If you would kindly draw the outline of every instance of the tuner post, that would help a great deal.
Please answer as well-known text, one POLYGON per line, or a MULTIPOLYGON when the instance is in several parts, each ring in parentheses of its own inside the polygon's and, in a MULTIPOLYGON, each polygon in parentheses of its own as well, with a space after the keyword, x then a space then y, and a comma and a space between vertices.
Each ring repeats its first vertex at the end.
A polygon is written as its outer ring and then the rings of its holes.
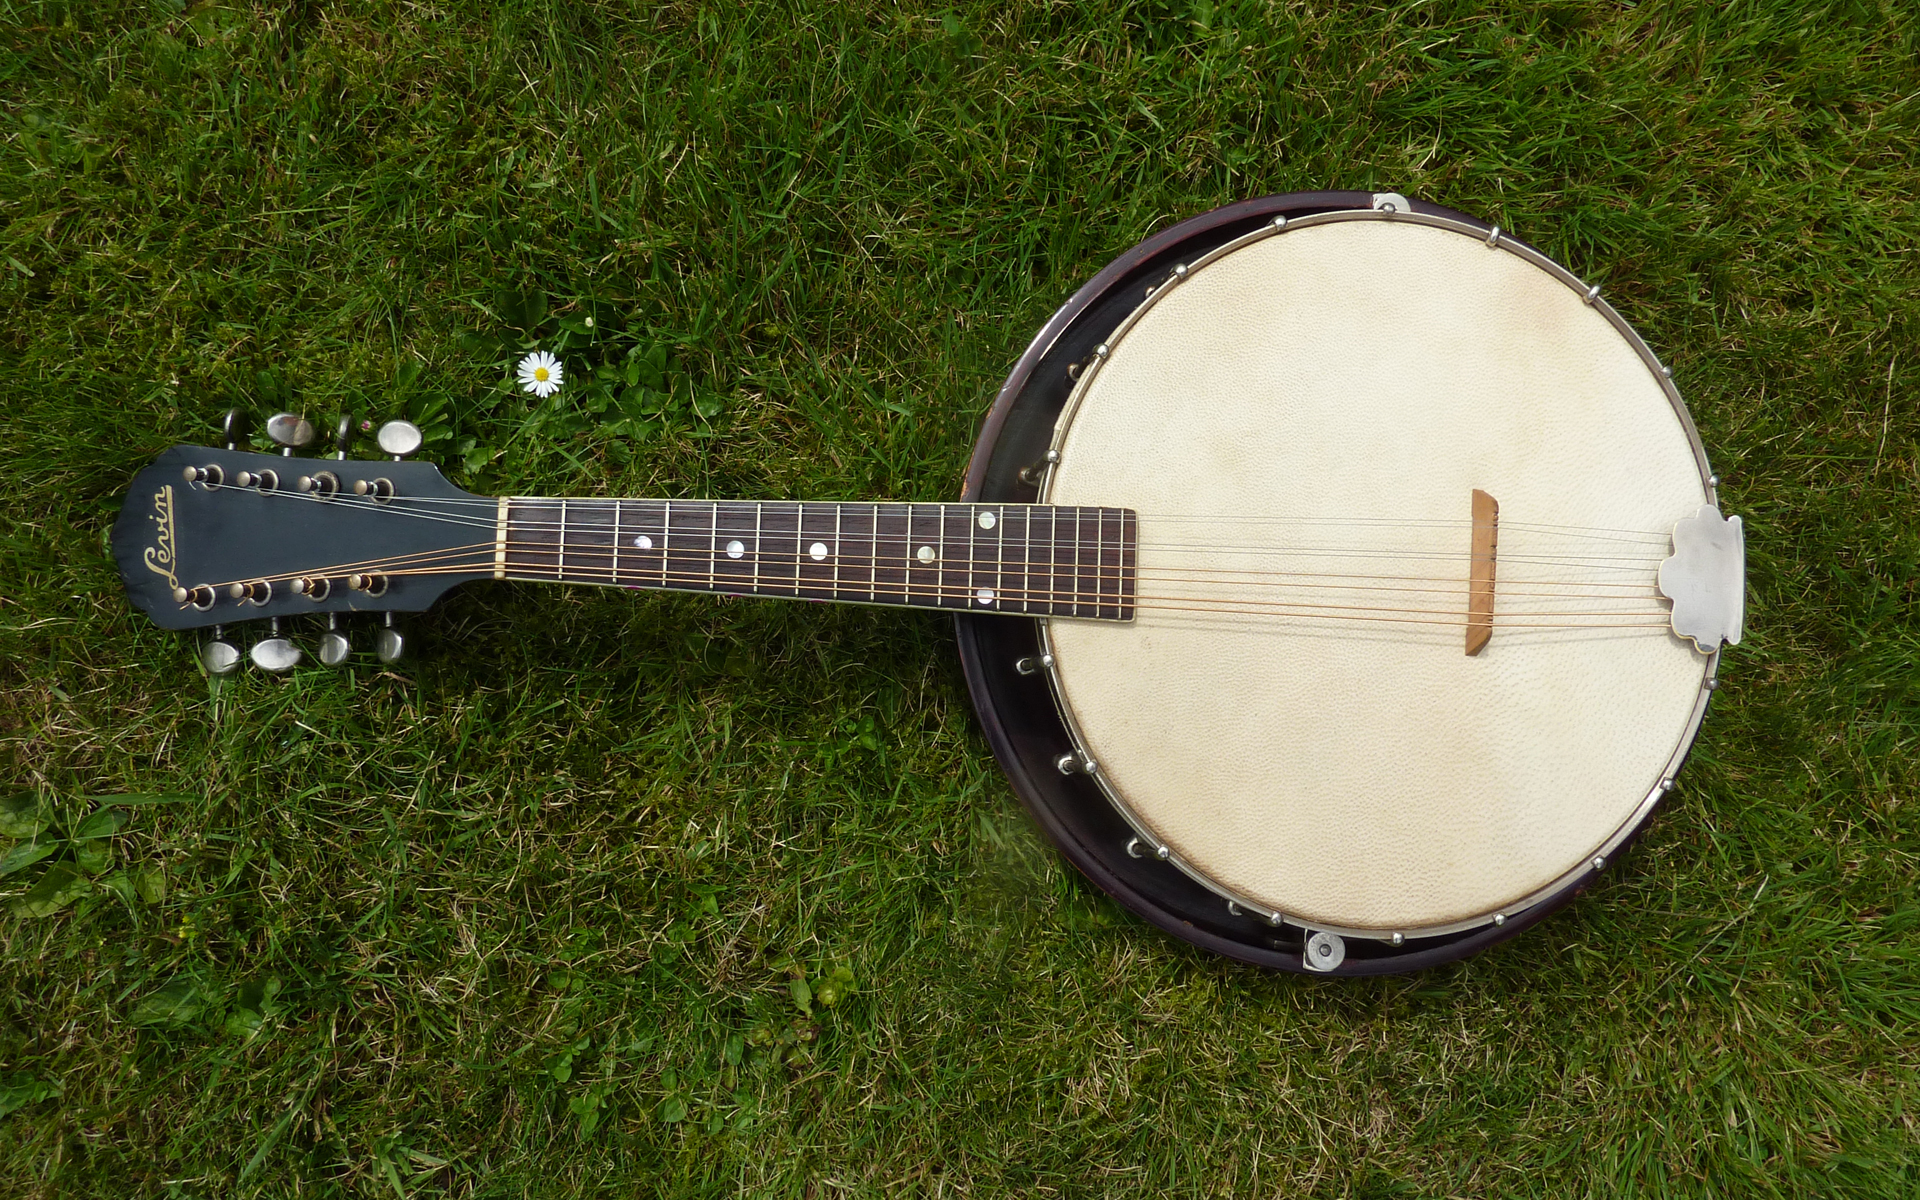
POLYGON ((229 597, 243 605, 264 606, 273 598, 273 584, 263 579, 232 584, 228 590, 229 597))

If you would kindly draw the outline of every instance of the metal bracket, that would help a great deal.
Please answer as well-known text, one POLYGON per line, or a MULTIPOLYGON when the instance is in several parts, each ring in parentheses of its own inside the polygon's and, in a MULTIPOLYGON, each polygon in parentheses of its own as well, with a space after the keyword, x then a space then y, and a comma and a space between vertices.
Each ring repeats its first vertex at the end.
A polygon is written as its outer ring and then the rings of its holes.
POLYGON ((1018 477, 1021 482, 1031 485, 1038 485, 1048 469, 1060 461, 1059 451, 1050 449, 1042 459, 1023 468, 1018 473, 1018 477))
POLYGON ((1736 646, 1741 641, 1744 610, 1744 532, 1739 516, 1723 518, 1715 505, 1702 505, 1694 516, 1677 521, 1672 535, 1674 554, 1663 562, 1658 573, 1658 590, 1673 602, 1669 623, 1676 635, 1691 639, 1700 652, 1712 654, 1724 643, 1736 646))
POLYGON ((1385 193, 1374 193, 1371 198, 1371 206, 1373 210, 1389 214, 1411 213, 1411 204, 1405 196, 1396 192, 1385 193))
POLYGON ((1344 961, 1346 951, 1344 939, 1340 935, 1324 931, 1313 932, 1307 940, 1303 952, 1303 963, 1308 970, 1319 972, 1330 972, 1338 968, 1344 961))

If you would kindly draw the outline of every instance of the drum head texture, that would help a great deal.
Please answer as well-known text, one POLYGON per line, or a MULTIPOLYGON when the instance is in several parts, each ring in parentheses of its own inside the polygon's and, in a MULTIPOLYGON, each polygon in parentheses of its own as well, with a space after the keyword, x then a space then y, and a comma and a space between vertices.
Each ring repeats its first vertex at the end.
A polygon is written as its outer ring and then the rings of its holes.
POLYGON ((1227 245, 1157 292, 1090 363, 1057 422, 1047 503, 1125 506, 1139 513, 1137 617, 1131 623, 1051 621, 1046 630, 1057 699, 1104 792, 1147 841, 1219 894, 1303 925, 1384 938, 1479 926, 1534 902, 1623 839, 1642 819, 1698 726, 1713 660, 1670 632, 1655 581, 1674 524, 1712 499, 1696 437, 1643 347, 1599 304, 1533 253, 1500 247, 1461 225, 1357 213, 1227 245), (1492 641, 1476 656, 1465 653, 1474 490, 1499 503, 1492 641))

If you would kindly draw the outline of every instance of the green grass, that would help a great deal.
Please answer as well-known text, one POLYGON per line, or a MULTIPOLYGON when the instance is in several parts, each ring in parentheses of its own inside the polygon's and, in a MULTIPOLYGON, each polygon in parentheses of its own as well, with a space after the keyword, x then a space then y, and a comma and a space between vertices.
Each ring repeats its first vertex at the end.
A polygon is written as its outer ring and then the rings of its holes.
POLYGON ((0 1109, 0 1193, 32 1197, 756 1195, 1887 1196, 1920 1192, 1919 748, 1920 16, 1901 4, 1598 4, 837 6, 486 4, 87 5, 0 0, 0 333, 6 380, 0 463, 17 511, 0 530, 0 772, 76 823, 97 794, 175 792, 109 840, 124 878, 51 917, 0 916, 0 1109), (1476 960, 1407 978, 1340 984, 1264 974, 1199 954, 1128 918, 1060 862, 1023 816, 973 725, 946 623, 931 615, 484 585, 414 623, 423 654, 398 668, 202 678, 185 643, 130 613, 102 548, 126 479, 157 449, 202 440, 232 402, 422 417, 456 480, 484 492, 950 498, 995 385, 1047 314, 1109 258, 1171 221, 1250 194, 1325 186, 1400 189, 1494 219, 1603 285, 1675 371, 1750 538, 1750 630, 1678 792, 1601 886, 1540 928, 1476 960), (682 399, 662 412, 539 410, 496 384, 501 294, 546 296, 555 319, 608 312, 631 343, 670 352, 682 399))

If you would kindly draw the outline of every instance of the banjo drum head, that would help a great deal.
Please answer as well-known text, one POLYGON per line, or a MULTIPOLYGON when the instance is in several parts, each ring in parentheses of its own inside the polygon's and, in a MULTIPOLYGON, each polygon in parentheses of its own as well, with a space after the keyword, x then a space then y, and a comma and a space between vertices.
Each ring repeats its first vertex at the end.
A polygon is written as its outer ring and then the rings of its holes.
POLYGON ((1397 943, 1501 922, 1594 868, 1636 830, 1677 770, 1702 716, 1715 658, 1673 634, 1655 581, 1675 523, 1714 499, 1704 455, 1683 407, 1645 345, 1574 277, 1529 249, 1444 217, 1356 210, 1323 213, 1238 238, 1177 269, 1088 359, 1054 427, 1045 503, 1123 506, 1138 512, 1137 613, 1131 623, 1053 620, 1043 629, 1055 698, 1092 777, 1150 850, 1219 895, 1273 922, 1397 943), (1476 489, 1498 504, 1491 639, 1476 655, 1466 652, 1476 489))

